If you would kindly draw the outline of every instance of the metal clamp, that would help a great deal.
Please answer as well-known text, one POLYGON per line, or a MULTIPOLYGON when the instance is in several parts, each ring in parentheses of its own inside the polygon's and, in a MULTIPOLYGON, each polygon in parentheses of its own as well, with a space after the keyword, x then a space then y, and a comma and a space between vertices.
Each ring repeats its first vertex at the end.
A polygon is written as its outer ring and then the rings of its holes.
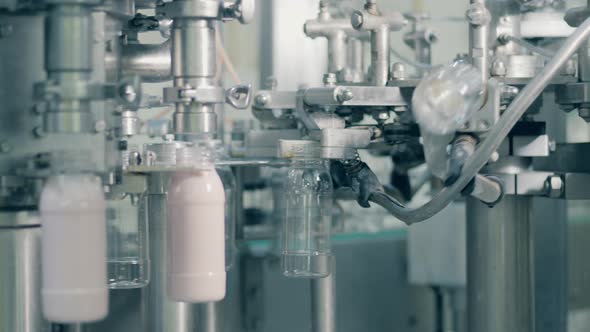
POLYGON ((226 102, 232 106, 237 109, 246 109, 250 106, 252 99, 252 87, 250 83, 246 85, 237 85, 231 88, 226 91, 226 102))
POLYGON ((199 88, 195 89, 191 88, 173 87, 168 87, 164 89, 164 102, 167 103, 192 103, 190 102, 209 104, 214 104, 223 103, 225 99, 225 92, 222 88, 218 87, 199 88))
POLYGON ((170 18, 191 18, 214 19, 219 18, 220 14, 220 4, 218 0, 202 0, 198 1, 176 0, 176 1, 164 3, 156 8, 156 12, 158 15, 170 18))

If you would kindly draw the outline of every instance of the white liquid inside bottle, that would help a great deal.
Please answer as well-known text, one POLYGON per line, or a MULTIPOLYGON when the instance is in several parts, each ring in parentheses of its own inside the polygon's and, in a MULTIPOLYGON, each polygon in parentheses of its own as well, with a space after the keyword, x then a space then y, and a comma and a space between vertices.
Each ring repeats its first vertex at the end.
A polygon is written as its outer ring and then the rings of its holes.
POLYGON ((193 303, 219 301, 225 297, 226 287, 225 254, 225 228, 224 224, 225 210, 225 196, 223 184, 215 169, 211 168, 182 171, 175 174, 168 189, 168 202, 167 206, 168 220, 167 236, 168 250, 168 269, 167 288, 169 298, 175 301, 189 302, 193 303))
POLYGON ((106 252, 106 204, 100 180, 93 175, 60 175, 49 178, 42 192, 40 202, 40 211, 42 223, 42 301, 43 313, 49 321, 63 323, 90 322, 104 319, 108 312, 108 298, 106 252))

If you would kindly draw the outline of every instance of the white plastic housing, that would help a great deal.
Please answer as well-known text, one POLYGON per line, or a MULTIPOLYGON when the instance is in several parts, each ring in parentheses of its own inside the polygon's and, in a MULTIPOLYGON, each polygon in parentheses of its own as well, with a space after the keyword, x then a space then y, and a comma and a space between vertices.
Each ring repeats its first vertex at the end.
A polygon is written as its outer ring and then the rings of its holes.
POLYGON ((225 194, 222 182, 215 169, 206 169, 175 173, 168 190, 168 202, 167 206, 168 220, 167 239, 168 247, 168 270, 167 285, 168 295, 171 300, 194 303, 218 301, 225 297, 226 287, 225 254, 225 232, 224 228, 225 208, 225 194))
POLYGON ((50 321, 62 323, 89 322, 104 319, 108 312, 108 298, 106 252, 106 204, 100 179, 90 175, 61 175, 52 177, 47 181, 41 195, 40 210, 42 225, 42 306, 45 317, 50 321))

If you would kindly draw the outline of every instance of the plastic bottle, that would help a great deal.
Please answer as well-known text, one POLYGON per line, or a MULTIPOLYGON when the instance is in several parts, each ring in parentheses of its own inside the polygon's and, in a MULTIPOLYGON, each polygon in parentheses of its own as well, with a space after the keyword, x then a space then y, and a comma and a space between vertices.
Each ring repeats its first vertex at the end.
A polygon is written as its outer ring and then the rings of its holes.
POLYGON ((435 135, 443 135, 452 134, 464 125, 474 113, 478 111, 482 104, 484 87, 479 71, 470 64, 464 61, 457 61, 450 65, 435 69, 422 80, 414 92, 412 99, 412 112, 421 129, 435 135))
POLYGON ((148 233, 148 223, 146 209, 147 199, 139 194, 119 199, 109 200, 107 204, 108 266, 108 279, 109 287, 113 289, 123 289, 140 288, 146 286, 149 282, 150 271, 148 233))
POLYGON ((204 149, 188 148, 179 149, 177 155, 177 165, 179 169, 173 177, 168 188, 168 201, 167 205, 168 232, 167 236, 168 250, 168 263, 167 290, 170 300, 195 303, 218 301, 225 297, 226 288, 224 219, 225 215, 225 195, 222 182, 214 167, 210 157, 206 155, 204 149))
POLYGON ((332 180, 326 162, 320 158, 320 148, 318 142, 306 141, 280 141, 281 155, 291 157, 292 161, 287 173, 287 178, 284 185, 285 205, 285 212, 283 234, 282 267, 284 275, 288 277, 303 278, 319 278, 328 276, 331 272, 332 260, 330 241, 332 218, 333 195, 332 180))
POLYGON ((50 176, 43 189, 40 201, 40 212, 42 224, 42 299, 43 313, 49 321, 63 323, 90 322, 103 319, 108 313, 108 298, 106 252, 106 219, 105 215, 106 205, 100 179, 92 175, 80 174, 50 176))

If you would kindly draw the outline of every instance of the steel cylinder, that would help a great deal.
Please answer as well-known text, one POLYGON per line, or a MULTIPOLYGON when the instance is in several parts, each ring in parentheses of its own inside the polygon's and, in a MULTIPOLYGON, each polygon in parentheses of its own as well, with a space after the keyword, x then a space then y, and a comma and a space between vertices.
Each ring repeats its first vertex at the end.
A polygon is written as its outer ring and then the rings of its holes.
POLYGON ((196 306, 188 303, 170 301, 166 294, 166 286, 167 264, 166 260, 167 250, 166 240, 167 218, 167 212, 166 208, 167 196, 166 192, 169 180, 169 175, 155 173, 150 176, 148 185, 147 206, 150 248, 150 282, 148 286, 142 289, 142 326, 146 332, 190 332, 197 331, 196 319, 197 311, 196 306))
POLYGON ((384 25, 376 29, 371 32, 371 60, 373 75, 373 84, 376 86, 384 86, 387 84, 389 72, 390 52, 389 48, 390 44, 389 39, 389 26, 384 25))
POLYGON ((173 26, 172 33, 173 46, 172 47, 172 72, 177 86, 188 84, 194 87, 202 85, 213 85, 217 67, 216 58, 215 29, 215 21, 208 20, 184 19, 176 19, 173 26))
POLYGON ((31 212, 22 211, 20 212, 0 212, 0 248, 2 255, 0 262, 0 306, 4 310, 0 310, 0 331, 41 332, 46 324, 43 318, 41 310, 41 229, 38 217, 34 216, 31 212))
POLYGON ((89 72, 92 70, 93 34, 93 22, 90 9, 86 6, 77 4, 69 5, 62 4, 53 6, 46 18, 46 42, 47 46, 45 54, 45 62, 46 70, 50 73, 55 72, 66 71, 70 72, 75 71, 89 72))
POLYGON ((338 32, 328 37, 328 60, 329 58, 328 69, 332 73, 336 73, 347 67, 347 51, 346 34, 343 32, 338 32))
POLYGON ((468 331, 487 332, 507 331, 534 332, 534 255, 531 207, 532 197, 507 196, 492 209, 475 199, 469 198, 467 202, 467 261, 468 331))

